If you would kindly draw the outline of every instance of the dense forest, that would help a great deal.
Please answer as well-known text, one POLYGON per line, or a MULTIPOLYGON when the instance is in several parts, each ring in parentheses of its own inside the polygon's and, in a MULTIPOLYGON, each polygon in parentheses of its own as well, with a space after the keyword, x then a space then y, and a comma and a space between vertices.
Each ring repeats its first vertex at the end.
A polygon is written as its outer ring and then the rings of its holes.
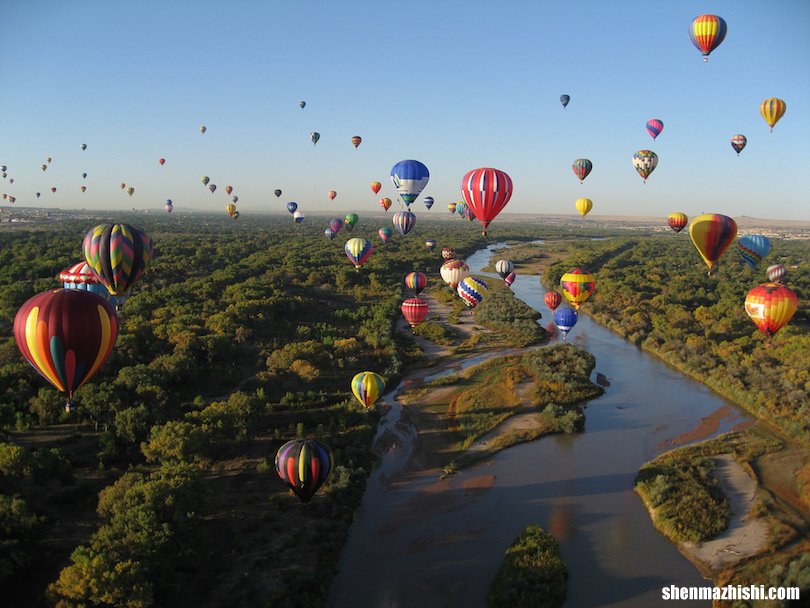
MULTIPOLYGON (((331 241, 322 236, 326 217, 294 225, 288 218, 116 216, 142 228, 154 239, 157 255, 122 310, 117 345, 100 372, 76 394, 77 412, 66 414, 63 398, 22 359, 11 334, 15 311, 33 294, 60 286, 54 276, 82 258, 82 236, 105 217, 0 232, 0 519, 0 587, 8 606, 156 605, 197 606, 236 605, 310 606, 323 604, 338 557, 374 459, 369 448, 379 414, 365 411, 351 396, 350 380, 358 371, 377 371, 390 388, 423 354, 408 332, 396 331, 406 272, 425 270, 433 298, 452 307, 451 322, 459 322, 464 305, 440 284, 441 247, 453 247, 460 258, 487 243, 476 226, 465 222, 423 221, 406 237, 383 244, 376 235, 379 221, 361 220, 352 235, 372 239, 376 251, 359 272, 343 254, 344 233, 331 241), (303 505, 290 495, 275 473, 273 460, 278 446, 295 437, 317 438, 332 447, 336 469, 312 503, 303 505), (435 251, 425 249, 426 237, 438 241, 435 251)), ((598 242, 578 238, 608 232, 503 223, 497 237, 515 242, 557 238, 571 256, 551 264, 546 276, 553 284, 570 265, 583 264, 597 273, 598 293, 583 307, 612 328, 806 440, 810 384, 806 308, 772 340, 765 340, 742 312, 744 292, 765 279, 745 269, 727 252, 718 275, 706 278, 685 235, 647 238, 640 233, 598 242)), ((476 313, 475 322, 491 330, 480 346, 524 346, 543 338, 536 313, 515 305, 505 289, 494 289, 476 313)), ((805 243, 776 242, 772 256, 792 267, 786 283, 805 299, 809 286, 805 243)), ((416 333, 452 342, 453 329, 431 319, 416 333)))

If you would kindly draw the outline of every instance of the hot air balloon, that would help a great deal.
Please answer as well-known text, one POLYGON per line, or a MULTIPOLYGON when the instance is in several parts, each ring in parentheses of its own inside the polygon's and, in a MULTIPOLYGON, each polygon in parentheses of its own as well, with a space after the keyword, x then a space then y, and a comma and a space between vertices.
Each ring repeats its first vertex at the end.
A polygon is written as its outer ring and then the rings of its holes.
POLYGON ((456 203, 449 203, 447 206, 448 209, 451 214, 454 214, 456 211, 456 203))
POLYGON ((330 240, 334 239, 337 233, 331 228, 328 228, 324 230, 324 235, 330 240))
POLYGON ((566 339, 568 333, 576 324, 578 317, 576 310, 568 308, 562 308, 554 311, 554 322, 558 330, 562 332, 564 340, 566 339))
POLYGON ((383 185, 379 182, 375 181, 376 182, 371 182, 370 187, 372 191, 375 195, 379 192, 382 186, 383 185))
POLYGON ((743 260, 750 268, 755 269, 759 263, 769 252, 771 248, 771 244, 769 239, 762 235, 746 235, 738 239, 738 244, 741 256, 743 260))
POLYGON ((675 212, 668 215, 667 222, 670 227, 678 234, 687 225, 688 221, 688 217, 684 213, 680 212, 675 212))
POLYGON ((456 290, 461 280, 469 276, 469 266, 462 260, 453 258, 444 262, 440 269, 440 276, 451 289, 456 290))
POLYGON ((154 253, 152 240, 143 231, 127 224, 109 224, 97 226, 88 232, 84 238, 83 249, 86 261, 98 275, 111 294, 116 296, 125 295, 143 274, 154 253))
POLYGON ((351 138, 351 142, 354 146, 356 148, 359 146, 362 141, 361 137, 356 135, 351 138))
POLYGON ((85 290, 57 289, 35 295, 22 305, 15 316, 13 331, 19 350, 32 367, 59 391, 67 394, 68 400, 66 408, 71 412, 74 393, 96 373, 109 356, 116 341, 118 330, 118 320, 114 309, 103 297, 85 290))
POLYGON ((133 187, 128 187, 126 191, 129 196, 131 196, 134 194, 135 190, 135 188, 133 187))
POLYGON ((731 145, 736 152, 739 157, 740 152, 744 149, 747 144, 747 138, 741 134, 736 134, 731 139, 731 145))
POLYGON ((576 209, 581 215, 583 217, 589 213, 593 206, 592 200, 588 198, 580 198, 576 200, 575 205, 576 209))
POLYGON ((378 230, 378 234, 383 243, 387 243, 391 239, 393 235, 393 230, 389 227, 382 227, 378 230))
POLYGON ((570 96, 566 94, 564 94, 560 96, 560 101, 564 109, 566 107, 570 101, 570 96))
POLYGON ((275 195, 278 199, 282 194, 282 190, 280 189, 275 189, 274 192, 275 195))
POLYGON ((576 159, 572 165, 572 168, 576 176, 580 179, 581 183, 591 172, 593 167, 592 162, 588 159, 576 159))
POLYGON ((655 139, 662 132, 664 127, 663 122, 659 119, 650 119, 646 124, 646 128, 649 134, 655 139))
POLYGON ((83 179, 86 179, 88 174, 85 172, 83 173, 82 174, 83 179))
POLYGON ((239 218, 240 214, 240 212, 239 211, 235 211, 232 215, 232 219, 236 220, 239 218))
POLYGON ((643 179, 645 183, 650 174, 654 171, 657 166, 658 162, 657 154, 650 150, 639 150, 634 154, 632 159, 633 165, 639 174, 643 179))
MULTIPOLYGON (((464 210, 463 217, 469 221, 471 222, 475 220, 477 218, 476 217, 472 210, 469 206, 465 204, 464 206, 464 210)), ((481 233, 484 234, 485 236, 485 233, 481 233)))
POLYGON ((345 216, 344 221, 344 226, 354 228, 359 221, 359 216, 355 213, 350 213, 345 216))
POLYGON ((300 102, 299 100, 299 107, 302 109, 304 109, 306 105, 306 101, 301 100, 300 102))
POLYGON ((52 161, 53 160, 52 157, 48 157, 47 156, 46 161, 49 165, 52 161))
POLYGON ((210 184, 209 183, 208 188, 212 194, 216 191, 217 187, 215 184, 210 184))
POLYGON ((463 218, 465 215, 467 206, 465 202, 460 202, 455 204, 455 210, 458 215, 463 218))
POLYGON ((236 205, 232 203, 230 203, 226 205, 226 211, 228 215, 233 216, 233 214, 236 210, 236 205))
POLYGON ((513 272, 510 273, 510 274, 505 277, 504 278, 504 282, 507 287, 511 288, 511 286, 515 280, 517 275, 513 272))
POLYGON ((328 197, 330 200, 334 200, 336 198, 337 194, 337 192, 333 190, 330 190, 328 193, 328 197))
POLYGON ((513 187, 511 178, 503 171, 491 168, 478 168, 468 172, 461 181, 461 190, 467 206, 482 225, 482 235, 486 237, 488 225, 500 212, 511 198, 513 187))
POLYGON ((52 187, 51 190, 52 193, 56 193, 57 189, 56 187, 52 187))
POLYGON ((317 132, 311 132, 310 137, 311 142, 312 140, 313 145, 317 144, 317 143, 320 138, 320 134, 317 132))
POLYGON ((452 259, 455 257, 455 253, 454 249, 448 247, 444 247, 441 252, 442 254, 443 259, 447 260, 452 259))
POLYGON ((498 275, 503 279, 514 270, 514 266, 512 262, 508 260, 498 260, 495 265, 495 269, 498 275))
POLYGON ((82 185, 80 188, 80 190, 83 194, 86 190, 86 186, 82 185))
POLYGON ((561 276, 560 285, 564 296, 576 309, 592 295, 596 289, 596 283, 594 275, 586 271, 579 268, 573 268, 561 276))
POLYGON ((298 210, 293 213, 293 219, 295 223, 301 223, 305 220, 305 215, 303 211, 299 210, 298 210))
POLYGON ((387 212, 387 210, 391 207, 392 203, 391 199, 386 197, 384 197, 380 199, 379 203, 382 208, 387 212))
POLYGON ((277 452, 275 460, 276 469, 280 478, 299 499, 303 503, 308 503, 327 479, 334 465, 333 456, 329 447, 317 440, 297 439, 288 442, 281 446, 277 452))
POLYGON ((562 295, 557 292, 553 291, 548 291, 544 297, 544 301, 547 306, 552 312, 561 304, 562 300, 562 295))
POLYGON ((297 210, 298 206, 299 205, 295 202, 288 202, 286 206, 287 209, 290 214, 292 214, 297 210))
POLYGON ((159 160, 159 164, 162 166, 166 163, 166 159, 164 158, 160 158, 159 160))
POLYGON ((415 224, 416 220, 416 215, 409 211, 400 211, 395 213, 392 219, 394 225, 403 237, 411 231, 415 224))
POLYGON ((401 311, 406 321, 408 322, 415 333, 415 328, 425 320, 429 312, 428 302, 419 298, 409 298, 404 301, 401 306, 401 311))
POLYGON ((780 264, 776 264, 768 267, 766 271, 767 276, 770 282, 777 283, 781 283, 782 279, 786 276, 787 270, 784 265, 780 264))
POLYGON ((0 168, 0 171, 5 172, 7 171, 7 167, 6 165, 2 165, 0 168))
POLYGON ((762 116, 770 127, 772 132, 773 128, 785 113, 786 109, 786 104, 783 100, 774 97, 764 100, 759 108, 762 116))
POLYGON ((39 166, 43 172, 47 170, 48 166, 45 164, 43 164, 39 166))
POLYGON ((202 182, 204 186, 208 185, 209 181, 210 183, 210 178, 207 176, 202 176, 201 178, 201 182, 202 182))
POLYGON ((373 251, 372 245, 370 241, 364 238, 351 238, 345 243, 344 248, 346 254, 349 259, 354 265, 356 270, 359 270, 362 266, 370 257, 373 251))
POLYGON ((737 232, 736 222, 730 217, 720 214, 703 214, 693 218, 689 229, 692 242, 709 268, 708 274, 711 275, 715 268, 718 260, 735 239, 737 232))
POLYGON ((231 195, 231 194, 233 190, 232 186, 228 185, 225 187, 225 191, 227 195, 231 195))
POLYGON ((86 150, 87 148, 87 144, 83 143, 82 143, 80 147, 82 150, 86 150))
POLYGON ((689 29, 689 36, 693 44, 702 54, 704 58, 704 62, 708 62, 709 54, 721 44, 726 36, 727 28, 726 23, 720 16, 707 14, 696 17, 693 21, 689 29))
POLYGON ((90 292, 100 296, 109 301, 111 296, 109 292, 95 273, 86 261, 81 261, 68 268, 64 269, 57 277, 63 284, 63 289, 76 289, 90 292))
POLYGON ((9 178, 9 183, 12 184, 13 184, 15 180, 12 177, 10 180, 9 178))
POLYGON ((173 205, 170 200, 165 205, 165 211, 168 213, 172 213, 173 209, 173 205))
POLYGON ((351 388, 354 395, 364 408, 370 409, 384 392, 385 384, 381 376, 374 372, 367 371, 356 374, 351 381, 351 388))
POLYGON ((411 289, 414 293, 417 297, 426 286, 427 282, 427 276, 421 272, 412 272, 405 275, 404 282, 407 288, 411 289))
POLYGON ((470 310, 482 301, 484 297, 488 292, 488 288, 485 282, 473 276, 467 276, 458 283, 457 292, 470 310))
POLYGON ((778 283, 765 283, 759 285, 748 292, 745 301, 745 309, 747 314, 762 332, 769 338, 776 334, 784 325, 788 323, 798 308, 798 298, 795 292, 778 283))
POLYGON ((200 131, 202 135, 203 134, 207 131, 207 127, 204 125, 201 126, 199 128, 200 131))
POLYGON ((238 203, 239 197, 236 195, 235 195, 231 197, 232 202, 236 203, 237 201, 238 203))
POLYGON ((432 239, 428 239, 425 243, 426 250, 430 252, 433 251, 436 245, 436 241, 432 239))
POLYGON ((418 160, 403 160, 394 165, 390 174, 393 183, 400 197, 407 207, 417 198, 429 181, 429 172, 426 166, 418 160))
POLYGON ((333 218, 330 222, 330 227, 336 234, 340 232, 344 225, 344 221, 339 218, 333 218))
POLYGON ((427 209, 430 210, 434 203, 434 199, 432 196, 428 196, 424 198, 424 203, 427 209))

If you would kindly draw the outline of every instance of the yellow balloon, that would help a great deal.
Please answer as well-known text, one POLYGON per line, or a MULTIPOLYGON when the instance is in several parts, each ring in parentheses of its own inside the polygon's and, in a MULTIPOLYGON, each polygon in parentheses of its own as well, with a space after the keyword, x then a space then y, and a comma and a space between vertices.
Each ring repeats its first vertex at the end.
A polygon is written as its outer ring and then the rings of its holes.
POLYGON ((589 213, 593 206, 592 200, 588 198, 580 198, 576 200, 575 205, 577 210, 583 217, 589 213))
POLYGON ((775 124, 779 121, 786 111, 786 103, 782 100, 778 98, 769 98, 762 102, 760 109, 761 114, 772 130, 775 124))
POLYGON ((353 393, 358 400, 366 409, 370 409, 383 393, 385 388, 385 384, 380 375, 374 372, 367 371, 356 374, 352 380, 351 385, 353 393))

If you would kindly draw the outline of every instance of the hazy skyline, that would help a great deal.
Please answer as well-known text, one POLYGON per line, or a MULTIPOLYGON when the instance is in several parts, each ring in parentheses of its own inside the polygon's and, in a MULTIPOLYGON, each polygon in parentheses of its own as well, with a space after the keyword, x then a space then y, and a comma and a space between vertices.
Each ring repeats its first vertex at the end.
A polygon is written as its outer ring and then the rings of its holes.
POLYGON ((17 205, 99 209, 161 208, 168 197, 177 206, 225 212, 225 185, 233 185, 240 211, 281 210, 292 199, 306 212, 378 210, 378 196, 396 197, 388 172, 397 161, 414 157, 429 166, 431 181, 411 210, 425 214, 422 198, 429 194, 437 200, 430 214, 447 213, 446 204, 460 200, 459 182, 468 169, 490 165, 510 173, 516 189, 505 213, 574 213, 574 201, 583 195, 594 200, 593 215, 664 215, 675 210, 805 220, 810 218, 807 153, 810 39, 810 4, 803 2, 679 2, 640 10, 638 3, 501 3, 465 2, 386 4, 363 2, 289 4, 272 2, 118 3, 95 1, 64 3, 36 1, 7 3, 1 51, 0 159, 16 182, 0 181, 2 192, 17 196, 17 205), (728 22, 727 38, 705 64, 686 33, 693 18, 702 13, 717 13, 728 22), (645 185, 631 165, 632 153, 645 147, 657 152, 660 163, 645 185), (762 99, 775 96, 786 100, 787 112, 771 133, 758 111, 762 99), (581 185, 570 167, 579 156, 593 160, 593 173, 581 185), (747 135, 748 145, 738 159, 728 142, 735 133, 747 135), (665 129, 655 142, 645 130, 649 118, 663 119, 665 129), (199 181, 208 174, 219 190, 211 195, 199 181), (119 188, 120 181, 137 188, 131 198, 119 188), (375 179, 384 185, 377 197, 368 187, 375 179), (308 140, 311 130, 322 134, 316 147, 308 140), (571 103, 563 110, 558 98, 569 93, 571 103), (356 150, 349 141, 354 134, 364 139, 356 150), (53 160, 45 173, 39 169, 49 155, 53 160), (326 194, 332 188, 339 194, 332 204, 326 194))

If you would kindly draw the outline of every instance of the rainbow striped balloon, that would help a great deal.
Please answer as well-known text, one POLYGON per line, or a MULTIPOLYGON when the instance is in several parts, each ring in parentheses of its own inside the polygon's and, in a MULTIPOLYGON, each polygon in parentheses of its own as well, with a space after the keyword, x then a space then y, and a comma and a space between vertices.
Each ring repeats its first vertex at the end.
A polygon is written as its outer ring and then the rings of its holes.
POLYGON ((786 104, 783 100, 774 97, 764 100, 760 107, 761 114, 770 127, 771 133, 776 123, 778 122, 785 113, 786 109, 786 104))
POLYGON ((288 442, 281 446, 277 452, 275 460, 275 464, 278 475, 296 496, 304 503, 308 503, 317 491, 327 479, 334 465, 333 455, 329 447, 316 440, 297 439, 288 442))
POLYGON ((117 338, 118 320, 114 309, 104 298, 88 291, 73 289, 57 289, 35 295, 22 305, 15 316, 14 325, 14 335, 18 348, 28 362, 59 391, 67 393, 69 399, 73 399, 73 394, 96 373, 109 356, 117 338))
POLYGON ((85 259, 99 277, 112 295, 124 295, 144 273, 154 254, 152 239, 139 229, 126 224, 108 224, 96 226, 86 234, 83 244, 85 259))
POLYGON ((694 19, 689 29, 689 35, 693 44, 702 54, 704 58, 704 62, 708 62, 708 57, 712 51, 718 47, 723 41, 727 32, 727 25, 724 19, 716 15, 706 14, 698 16, 694 19))
POLYGON ((405 275, 404 282, 406 287, 412 290, 417 297, 425 287, 427 282, 427 278, 425 274, 421 272, 412 272, 405 275))
POLYGON ((351 384, 352 392, 357 399, 366 409, 370 409, 381 395, 384 394, 385 384, 381 376, 374 372, 367 371, 356 374, 353 378, 351 384))

